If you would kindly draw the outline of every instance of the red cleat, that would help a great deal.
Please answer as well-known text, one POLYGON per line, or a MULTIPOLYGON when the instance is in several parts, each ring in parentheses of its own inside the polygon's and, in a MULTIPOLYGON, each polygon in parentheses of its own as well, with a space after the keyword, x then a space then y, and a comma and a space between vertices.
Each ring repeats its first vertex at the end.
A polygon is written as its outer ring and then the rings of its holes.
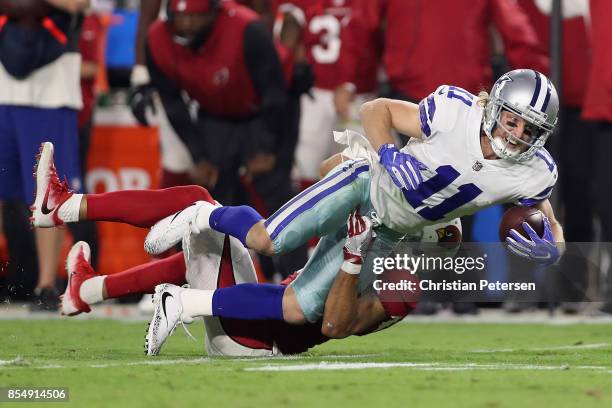
POLYGON ((91 253, 89 245, 85 242, 79 240, 70 250, 66 260, 66 267, 68 275, 68 282, 66 290, 62 297, 60 310, 62 315, 74 316, 83 312, 87 313, 91 311, 91 307, 80 298, 80 289, 83 282, 91 278, 99 275, 93 269, 90 264, 90 259, 91 253))
POLYGON ((69 188, 67 181, 60 181, 55 168, 53 158, 54 148, 52 142, 43 142, 41 146, 35 169, 36 191, 34 204, 30 208, 32 211, 31 222, 34 227, 52 227, 65 224, 58 216, 58 212, 63 203, 74 194, 69 188))

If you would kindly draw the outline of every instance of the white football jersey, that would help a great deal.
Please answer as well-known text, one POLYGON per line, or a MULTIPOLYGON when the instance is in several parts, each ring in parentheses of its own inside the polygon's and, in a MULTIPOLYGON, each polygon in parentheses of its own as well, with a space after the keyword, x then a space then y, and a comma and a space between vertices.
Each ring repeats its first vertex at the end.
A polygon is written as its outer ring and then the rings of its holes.
MULTIPOLYGON (((467 215, 494 204, 509 203, 532 205, 549 197, 558 176, 556 165, 549 153, 543 147, 529 160, 521 163, 502 159, 484 160, 480 143, 481 125, 484 110, 477 102, 477 97, 458 87, 443 85, 419 103, 422 134, 422 140, 412 138, 400 151, 413 155, 428 168, 422 172, 424 182, 415 190, 409 191, 396 187, 385 169, 368 153, 371 164, 371 201, 382 222, 393 230, 404 233, 413 233, 428 225, 467 215)), ((363 157, 363 149, 350 148, 358 137, 348 135, 348 150, 363 157)), ((356 142, 363 147, 363 141, 356 142)))

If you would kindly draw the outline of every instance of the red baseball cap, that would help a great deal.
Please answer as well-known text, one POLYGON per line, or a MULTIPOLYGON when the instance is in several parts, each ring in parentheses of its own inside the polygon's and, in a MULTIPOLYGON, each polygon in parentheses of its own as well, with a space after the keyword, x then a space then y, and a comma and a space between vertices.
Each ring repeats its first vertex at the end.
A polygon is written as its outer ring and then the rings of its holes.
POLYGON ((211 0, 169 0, 169 11, 175 13, 208 13, 211 9, 211 0))

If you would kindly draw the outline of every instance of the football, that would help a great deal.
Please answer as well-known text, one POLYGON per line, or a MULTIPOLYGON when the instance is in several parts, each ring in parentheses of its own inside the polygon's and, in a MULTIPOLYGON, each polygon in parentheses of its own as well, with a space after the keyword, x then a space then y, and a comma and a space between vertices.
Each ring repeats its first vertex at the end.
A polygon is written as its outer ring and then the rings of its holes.
POLYGON ((527 222, 539 236, 543 236, 544 226, 543 219, 544 215, 541 211, 533 207, 515 206, 507 210, 504 214, 501 220, 499 230, 499 235, 500 241, 505 241, 505 240, 509 233, 510 229, 514 229, 526 238, 529 238, 527 233, 523 230, 522 223, 527 222))

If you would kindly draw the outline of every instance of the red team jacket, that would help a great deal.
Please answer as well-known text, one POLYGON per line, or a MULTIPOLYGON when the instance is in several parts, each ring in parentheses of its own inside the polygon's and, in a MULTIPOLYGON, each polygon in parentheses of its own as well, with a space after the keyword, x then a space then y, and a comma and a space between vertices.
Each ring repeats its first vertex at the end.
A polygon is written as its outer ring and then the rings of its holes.
POLYGON ((509 62, 513 67, 528 67, 547 73, 549 63, 546 51, 540 44, 527 16, 514 0, 276 0, 273 6, 290 3, 302 9, 306 19, 304 30, 305 45, 316 76, 315 86, 325 89, 332 89, 344 82, 353 82, 357 87, 357 92, 373 92, 376 88, 377 70, 381 60, 393 89, 415 100, 421 99, 442 83, 453 83, 475 93, 492 85, 492 74, 490 66, 490 24, 494 23, 501 35, 509 62), (386 27, 383 39, 380 29, 385 23, 386 27))
MULTIPOLYGON (((573 107, 582 107, 587 87, 587 80, 590 67, 591 55, 591 45, 583 16, 563 19, 562 31, 563 40, 562 49, 562 101, 563 105, 573 107)), ((550 42, 550 16, 541 12, 532 0, 519 0, 519 4, 524 8, 544 48, 548 50, 550 42)))
POLYGON ((218 19, 205 45, 197 52, 174 42, 171 28, 162 21, 158 20, 150 26, 148 39, 153 60, 163 74, 180 88, 188 91, 190 96, 200 104, 201 109, 213 115, 238 118, 248 117, 258 110, 260 101, 246 66, 244 55, 244 32, 248 24, 258 18, 257 14, 248 8, 230 3, 223 3, 218 19))
POLYGON ((610 22, 612 18, 612 2, 608 0, 590 0, 590 9, 592 29, 592 45, 593 55, 587 91, 583 109, 583 118, 589 120, 603 121, 612 122, 612 53, 610 49, 610 44, 612 44, 612 30, 610 22))
POLYGON ((526 15, 514 0, 386 0, 387 27, 385 37, 384 66, 390 82, 394 89, 415 100, 422 99, 441 84, 454 84, 474 93, 492 86, 492 72, 490 66, 490 36, 489 27, 492 22, 502 36, 507 57, 512 67, 522 67, 535 69, 544 73, 548 73, 548 60, 546 52, 542 49, 526 15))

